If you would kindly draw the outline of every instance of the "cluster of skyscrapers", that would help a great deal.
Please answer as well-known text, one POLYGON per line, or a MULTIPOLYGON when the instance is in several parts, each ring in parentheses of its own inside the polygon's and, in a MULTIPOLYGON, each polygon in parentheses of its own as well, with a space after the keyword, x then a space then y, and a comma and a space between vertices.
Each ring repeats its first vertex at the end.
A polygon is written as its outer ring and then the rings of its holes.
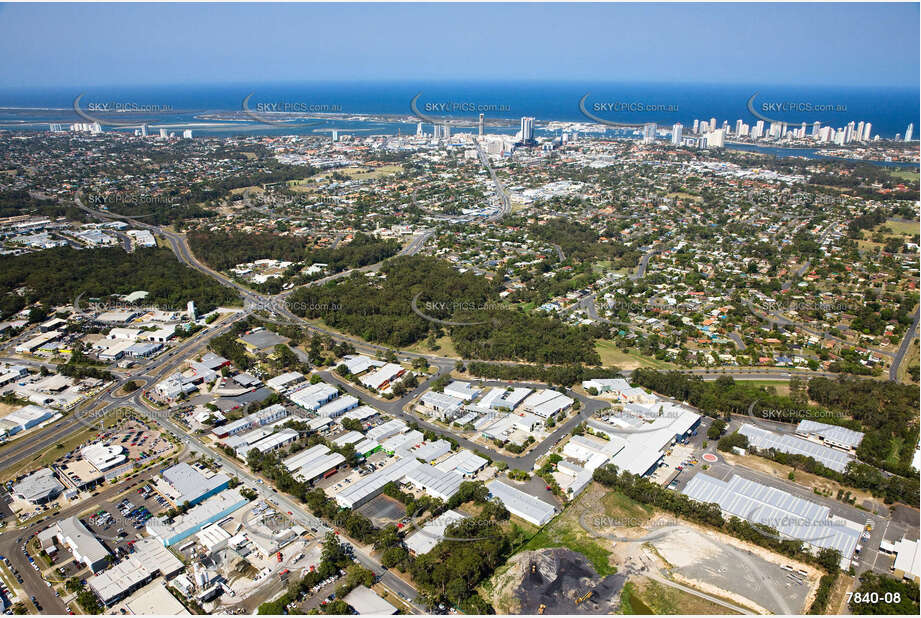
MULTIPOLYGON (((718 129, 716 117, 708 120, 694 120, 690 131, 692 135, 684 136, 684 126, 680 123, 675 123, 672 128, 671 143, 675 145, 689 145, 703 147, 722 147, 727 137, 746 138, 753 140, 771 139, 776 141, 790 139, 806 140, 808 134, 815 142, 842 145, 858 142, 876 141, 880 139, 879 134, 871 137, 872 123, 863 121, 858 122, 852 121, 845 126, 838 128, 823 126, 821 122, 812 123, 810 132, 809 125, 805 122, 792 126, 785 122, 772 122, 768 124, 763 120, 758 120, 753 127, 739 119, 732 128, 726 120, 718 129)), ((656 126, 653 122, 643 128, 643 142, 649 143, 655 140, 656 126)), ((896 135, 896 141, 911 141, 913 134, 913 124, 909 124, 904 137, 896 135)))

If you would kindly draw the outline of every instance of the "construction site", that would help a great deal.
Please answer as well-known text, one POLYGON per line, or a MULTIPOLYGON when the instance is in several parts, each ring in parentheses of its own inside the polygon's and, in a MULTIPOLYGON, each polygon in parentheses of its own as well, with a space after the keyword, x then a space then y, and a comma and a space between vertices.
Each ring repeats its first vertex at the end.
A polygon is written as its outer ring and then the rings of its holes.
POLYGON ((483 586, 499 613, 563 614, 620 613, 670 613, 668 609, 694 607, 696 614, 801 614, 807 610, 815 596, 821 574, 817 569, 716 531, 661 513, 593 483, 564 513, 541 529, 524 549, 483 586))

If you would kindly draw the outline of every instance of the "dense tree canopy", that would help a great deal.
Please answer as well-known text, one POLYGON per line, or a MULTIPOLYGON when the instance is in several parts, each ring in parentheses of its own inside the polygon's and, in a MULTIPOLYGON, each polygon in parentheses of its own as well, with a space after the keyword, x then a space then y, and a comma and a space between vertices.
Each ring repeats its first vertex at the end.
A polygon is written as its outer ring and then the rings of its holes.
POLYGON ((85 303, 94 298, 104 302, 112 295, 122 295, 139 290, 147 291, 148 295, 143 302, 177 310, 184 310, 188 301, 194 300, 199 311, 206 312, 220 305, 238 304, 239 300, 235 293, 207 276, 180 263, 168 248, 143 248, 127 254, 121 247, 76 250, 70 247, 60 247, 38 252, 19 255, 0 256, 0 312, 6 316, 35 301, 50 306, 71 304, 80 293, 85 303), (14 291, 25 287, 25 293, 20 296, 14 291))

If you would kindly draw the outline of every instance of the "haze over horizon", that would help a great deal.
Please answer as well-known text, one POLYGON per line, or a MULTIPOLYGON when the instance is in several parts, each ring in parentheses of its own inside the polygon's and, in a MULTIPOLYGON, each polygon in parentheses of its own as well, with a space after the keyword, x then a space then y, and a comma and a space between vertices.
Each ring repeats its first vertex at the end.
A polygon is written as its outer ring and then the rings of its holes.
POLYGON ((919 71, 918 4, 675 4, 500 4, 310 5, 196 4, 154 5, 0 4, 0 52, 18 60, 0 67, 0 81, 6 89, 150 85, 309 82, 315 81, 510 80, 644 82, 879 87, 916 87, 919 71))

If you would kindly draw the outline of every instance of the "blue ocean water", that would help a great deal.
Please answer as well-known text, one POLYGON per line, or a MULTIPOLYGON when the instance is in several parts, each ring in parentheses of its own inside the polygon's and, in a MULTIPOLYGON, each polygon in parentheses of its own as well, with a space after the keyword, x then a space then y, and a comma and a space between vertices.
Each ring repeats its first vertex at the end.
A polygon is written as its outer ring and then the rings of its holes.
MULTIPOLYGON (((84 110, 102 103, 168 107, 169 112, 120 114, 142 122, 173 124, 193 123, 201 113, 241 110, 243 100, 250 94, 249 109, 282 104, 295 111, 318 105, 350 115, 377 114, 404 116, 401 122, 327 121, 318 130, 339 129, 383 133, 415 131, 409 102, 418 94, 417 108, 428 116, 450 116, 474 123, 481 110, 489 118, 535 117, 538 123, 553 120, 590 122, 578 105, 586 94, 585 107, 597 116, 614 121, 634 123, 655 122, 666 127, 678 121, 689 127, 695 119, 728 121, 733 128, 737 119, 752 125, 758 120, 747 108, 749 98, 758 93, 753 106, 765 116, 793 124, 820 122, 837 128, 864 120, 873 123, 872 133, 888 139, 905 132, 908 123, 914 123, 916 137, 919 129, 919 88, 897 88, 809 87, 742 85, 571 82, 515 82, 384 81, 378 82, 328 82, 110 87, 0 90, 0 128, 36 130, 35 123, 62 122, 83 122, 72 109, 74 98, 83 93, 79 107, 84 110), (807 111, 820 106, 824 111, 807 111)), ((317 132, 317 127, 296 131, 250 126, 245 121, 231 128, 200 129, 212 134, 317 132)))

